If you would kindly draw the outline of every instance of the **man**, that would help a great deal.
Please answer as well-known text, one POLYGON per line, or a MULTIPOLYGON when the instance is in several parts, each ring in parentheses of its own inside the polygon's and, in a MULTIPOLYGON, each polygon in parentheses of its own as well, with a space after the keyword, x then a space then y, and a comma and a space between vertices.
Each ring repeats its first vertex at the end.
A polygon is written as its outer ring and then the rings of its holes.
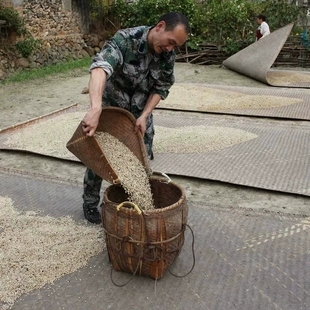
POLYGON ((257 23, 259 26, 256 32, 256 41, 257 41, 271 33, 270 32, 269 26, 266 21, 266 17, 265 16, 260 14, 260 15, 257 16, 257 23))
MULTIPOLYGON (((136 117, 136 130, 140 130, 144 137, 144 141, 148 155, 152 159, 153 155, 152 150, 154 131, 152 112, 161 99, 168 97, 169 89, 174 83, 173 71, 175 59, 174 47, 183 45, 187 38, 190 31, 188 20, 182 14, 175 12, 170 12, 161 17, 156 25, 152 27, 142 26, 118 31, 102 48, 101 52, 96 55, 90 68, 89 92, 91 108, 82 120, 83 130, 87 136, 93 136, 96 130, 103 105, 116 106, 129 110, 136 117)), ((100 191, 102 179, 88 168, 84 178, 83 208, 85 217, 90 223, 101 223, 100 213, 97 208, 100 200, 100 191)))

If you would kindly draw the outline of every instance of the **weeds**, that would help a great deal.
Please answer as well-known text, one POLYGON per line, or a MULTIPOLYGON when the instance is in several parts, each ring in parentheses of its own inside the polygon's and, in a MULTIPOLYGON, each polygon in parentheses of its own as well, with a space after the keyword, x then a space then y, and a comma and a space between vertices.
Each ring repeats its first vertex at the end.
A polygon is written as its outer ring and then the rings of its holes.
POLYGON ((13 82, 26 82, 32 80, 43 78, 51 75, 60 74, 65 74, 71 76, 77 76, 88 72, 88 69, 91 63, 91 57, 87 57, 82 59, 76 60, 71 60, 64 63, 60 63, 43 67, 31 69, 27 70, 19 71, 13 74, 6 79, 3 80, 2 83, 5 84, 13 82))

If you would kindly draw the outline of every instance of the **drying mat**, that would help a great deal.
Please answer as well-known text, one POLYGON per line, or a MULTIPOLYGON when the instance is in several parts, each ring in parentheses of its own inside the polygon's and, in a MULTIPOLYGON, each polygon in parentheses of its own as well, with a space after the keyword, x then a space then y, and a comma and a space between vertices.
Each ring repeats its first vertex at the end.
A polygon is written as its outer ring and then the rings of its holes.
POLYGON ((283 87, 310 88, 310 72, 300 71, 291 71, 270 69, 275 61, 287 39, 292 29, 294 24, 291 23, 275 31, 263 38, 245 48, 223 61, 223 65, 228 68, 239 73, 272 86, 283 87))
POLYGON ((304 71, 282 70, 281 70, 272 69, 267 72, 266 79, 268 83, 269 84, 273 86, 283 87, 304 88, 310 88, 310 72, 304 71))
MULTIPOLYGON (((193 113, 175 112, 158 112, 154 112, 155 125, 165 128, 182 128, 186 131, 186 127, 193 129, 193 126, 206 126, 205 130, 216 127, 221 129, 220 134, 228 138, 236 130, 242 131, 246 135, 253 135, 257 137, 248 141, 240 140, 245 142, 232 145, 224 144, 219 148, 210 150, 204 153, 184 153, 181 146, 178 153, 155 153, 155 160, 151 162, 151 168, 155 171, 160 171, 170 174, 194 177, 219 181, 265 189, 305 195, 310 196, 310 125, 304 121, 301 126, 293 122, 285 122, 247 119, 243 118, 213 116, 193 113)), ((76 157, 67 150, 65 146, 75 129, 57 132, 57 125, 59 116, 65 124, 77 113, 77 122, 80 118, 79 113, 85 113, 71 109, 62 114, 50 115, 46 118, 42 118, 34 123, 25 126, 28 132, 39 132, 41 136, 47 134, 43 141, 47 143, 46 147, 39 148, 33 144, 35 140, 30 137, 26 140, 26 144, 22 145, 22 150, 62 159, 78 161, 76 157), (43 128, 34 130, 32 126, 36 126, 41 123, 43 128), (49 126, 45 125, 50 122, 49 126)), ((18 126, 10 130, 4 130, 0 136, 0 149, 12 149, 12 146, 5 145, 8 138, 12 139, 12 132, 18 132, 18 126)), ((219 139, 213 138, 215 144, 221 142, 221 135, 219 139)), ((156 133, 155 135, 154 147, 156 147, 156 133)), ((73 121, 72 127, 76 127, 73 121)))
MULTIPOLYGON (((309 218, 277 213, 262 212, 250 209, 241 209, 230 206, 211 205, 207 202, 203 205, 189 203, 189 225, 193 228, 195 239, 194 245, 196 257, 196 264, 192 272, 184 278, 173 277, 168 271, 158 282, 146 277, 136 277, 127 285, 121 288, 114 286, 110 280, 110 266, 106 251, 90 260, 87 266, 56 280, 53 285, 49 285, 24 295, 16 301, 13 310, 72 309, 101 309, 103 302, 106 309, 173 309, 177 310, 194 309, 218 310, 279 309, 283 310, 300 309, 309 309, 310 303, 309 263, 309 237, 310 222, 309 218)), ((22 210, 42 210, 43 214, 58 216, 72 215, 77 220, 82 219, 81 198, 82 185, 78 186, 73 183, 36 176, 0 171, 1 188, 0 196, 9 196, 14 201, 14 205, 22 210)), ((192 240, 187 228, 185 243, 181 253, 171 271, 178 275, 184 275, 190 268, 193 261, 191 248, 192 240)), ((113 279, 121 285, 130 279, 132 275, 122 272, 113 272, 113 279)))
POLYGON ((0 196, 6 196, 12 198, 15 207, 21 211, 33 211, 37 212, 41 215, 48 215, 53 217, 68 216, 72 217, 76 222, 86 222, 83 216, 82 207, 83 202, 82 195, 81 183, 63 179, 48 177, 43 174, 24 172, 14 169, 9 169, 0 167, 0 181, 1 185, 0 190, 0 196))
POLYGON ((189 83, 183 84, 176 83, 171 89, 168 98, 160 102, 157 109, 165 109, 181 111, 194 111, 232 115, 295 119, 304 120, 310 120, 310 93, 302 91, 294 91, 286 89, 272 88, 239 87, 205 84, 193 84, 189 83))
MULTIPOLYGON (((257 138, 216 151, 203 153, 171 153, 155 154, 155 159, 151 163, 153 171, 162 171, 169 174, 182 175, 231 183, 265 189, 301 194, 310 196, 310 125, 305 123, 301 126, 292 122, 283 122, 260 120, 255 121, 242 118, 223 118, 212 116, 196 115, 192 113, 179 113, 155 114, 155 124, 162 127, 179 128, 185 126, 218 126, 227 128, 227 134, 233 129, 240 129, 258 136, 257 138)), ((156 146, 156 133, 154 144, 156 146)))
POLYGON ((77 158, 66 149, 66 144, 69 140, 83 118, 86 112, 87 107, 75 104, 68 107, 40 117, 0 130, 0 150, 11 150, 35 153, 56 158, 73 160, 77 158))

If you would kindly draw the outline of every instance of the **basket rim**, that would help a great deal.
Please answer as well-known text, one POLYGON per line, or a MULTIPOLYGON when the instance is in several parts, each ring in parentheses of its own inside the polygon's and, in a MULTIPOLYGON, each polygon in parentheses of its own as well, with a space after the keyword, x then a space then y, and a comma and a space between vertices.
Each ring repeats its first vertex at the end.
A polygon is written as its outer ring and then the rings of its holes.
MULTIPOLYGON (((181 186, 174 182, 173 181, 167 182, 161 178, 156 176, 150 176, 149 180, 150 179, 157 181, 161 183, 171 184, 176 187, 181 191, 181 195, 180 199, 176 202, 166 207, 162 208, 157 208, 149 210, 147 210, 139 209, 146 215, 151 215, 159 213, 163 213, 161 212, 166 211, 172 210, 178 207, 185 202, 186 202, 186 196, 185 191, 181 186)), ((119 186, 118 184, 114 184, 107 187, 104 192, 104 199, 103 203, 108 202, 114 203, 115 204, 119 204, 109 200, 107 195, 112 186, 119 186)), ((133 210, 128 208, 122 207, 120 209, 125 212, 129 214, 135 214, 137 213, 133 210)))

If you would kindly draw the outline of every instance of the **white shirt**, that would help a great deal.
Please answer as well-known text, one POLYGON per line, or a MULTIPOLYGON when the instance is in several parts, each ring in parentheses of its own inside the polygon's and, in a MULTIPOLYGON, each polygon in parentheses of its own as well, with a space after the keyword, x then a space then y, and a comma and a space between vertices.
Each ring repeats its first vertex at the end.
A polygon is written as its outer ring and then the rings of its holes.
POLYGON ((268 25, 264 20, 258 28, 259 29, 261 34, 262 34, 262 38, 268 35, 269 33, 270 35, 270 30, 268 25))

